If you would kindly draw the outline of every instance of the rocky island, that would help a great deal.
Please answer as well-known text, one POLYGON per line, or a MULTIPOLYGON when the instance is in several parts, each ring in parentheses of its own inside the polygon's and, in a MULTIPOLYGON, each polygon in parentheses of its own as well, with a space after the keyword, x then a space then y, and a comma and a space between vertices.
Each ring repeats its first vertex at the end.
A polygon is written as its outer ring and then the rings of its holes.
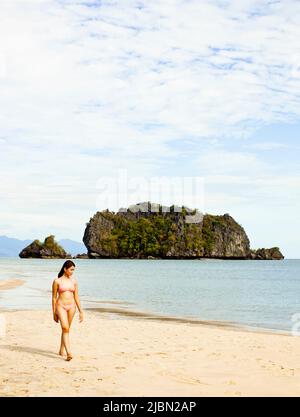
MULTIPOLYGON (((148 202, 142 202, 120 210, 116 213, 107 209, 96 213, 86 225, 83 241, 87 249, 87 253, 78 254, 72 259, 107 258, 152 259, 199 259, 203 258, 224 259, 275 260, 285 259, 278 247, 250 249, 250 241, 243 227, 239 224, 227 213, 223 215, 200 214, 197 209, 193 209, 183 206, 163 206, 159 204, 148 202)), ((46 259, 63 258, 72 258, 55 240, 52 234, 42 242, 35 240, 23 249, 18 256, 22 258, 41 258, 46 259)))
POLYGON ((24 258, 34 258, 51 259, 60 258, 64 259, 73 257, 65 251, 55 240, 55 235, 51 235, 46 237, 43 243, 38 240, 34 240, 32 243, 27 246, 20 252, 19 257, 24 258))
POLYGON ((99 211, 94 215, 86 225, 83 241, 88 251, 88 258, 94 258, 183 259, 213 258, 220 259, 274 259, 278 260, 284 258, 278 247, 257 249, 250 249, 250 242, 244 229, 227 213, 223 215, 215 215, 205 214, 200 216, 197 210, 184 207, 172 206, 168 207, 149 202, 134 204, 126 209, 121 209, 116 213, 107 210, 99 211), (192 222, 193 218, 197 218, 198 214, 198 221, 192 222))

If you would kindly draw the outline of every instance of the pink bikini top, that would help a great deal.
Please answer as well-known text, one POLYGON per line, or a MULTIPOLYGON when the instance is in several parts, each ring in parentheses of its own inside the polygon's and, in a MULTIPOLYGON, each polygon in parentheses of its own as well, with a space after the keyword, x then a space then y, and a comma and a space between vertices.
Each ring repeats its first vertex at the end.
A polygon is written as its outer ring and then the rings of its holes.
MULTIPOLYGON (((74 292, 75 290, 75 284, 73 279, 71 277, 70 280, 73 284, 73 286, 72 287, 64 285, 60 283, 59 282, 59 287, 58 289, 60 293, 65 291, 69 291, 74 292)), ((61 278, 60 279, 61 281, 61 278)))

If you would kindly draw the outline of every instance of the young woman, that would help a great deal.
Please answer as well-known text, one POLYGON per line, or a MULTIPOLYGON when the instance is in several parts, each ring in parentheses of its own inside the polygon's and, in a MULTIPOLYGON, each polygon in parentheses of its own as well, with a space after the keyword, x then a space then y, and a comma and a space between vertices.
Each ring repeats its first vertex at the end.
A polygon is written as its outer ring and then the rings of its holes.
POLYGON ((73 273, 75 268, 75 264, 71 260, 67 260, 63 265, 59 273, 57 278, 54 279, 52 286, 52 302, 53 318, 56 322, 60 321, 62 330, 60 350, 59 351, 59 355, 63 356, 65 348, 67 356, 66 361, 72 360, 73 356, 70 349, 69 332, 76 309, 76 304, 79 311, 79 319, 81 323, 83 319, 83 312, 80 303, 78 293, 78 285, 76 279, 72 278, 73 273))

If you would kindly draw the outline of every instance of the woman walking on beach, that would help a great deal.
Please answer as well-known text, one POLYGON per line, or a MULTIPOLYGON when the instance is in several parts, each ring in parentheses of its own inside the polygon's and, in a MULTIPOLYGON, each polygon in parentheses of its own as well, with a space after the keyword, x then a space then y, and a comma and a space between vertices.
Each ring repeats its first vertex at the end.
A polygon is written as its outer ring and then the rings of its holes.
POLYGON ((78 285, 76 279, 72 278, 73 273, 75 268, 75 264, 71 260, 67 260, 63 265, 59 273, 57 278, 54 279, 52 286, 52 302, 53 318, 56 322, 60 321, 62 331, 61 338, 61 343, 59 351, 59 355, 63 356, 65 348, 67 356, 66 361, 72 360, 73 356, 70 349, 69 332, 74 315, 76 311, 76 304, 79 311, 79 319, 81 323, 83 319, 83 312, 80 303, 78 293, 78 285))

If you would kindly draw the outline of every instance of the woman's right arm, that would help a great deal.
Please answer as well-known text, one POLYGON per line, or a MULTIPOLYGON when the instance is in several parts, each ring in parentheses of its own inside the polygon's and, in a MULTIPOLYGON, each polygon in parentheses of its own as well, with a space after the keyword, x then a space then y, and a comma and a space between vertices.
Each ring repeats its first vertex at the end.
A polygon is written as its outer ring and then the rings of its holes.
POLYGON ((56 322, 58 321, 58 319, 56 313, 55 314, 56 309, 57 293, 58 285, 56 281, 56 279, 54 279, 52 286, 52 303, 53 317, 56 322))

